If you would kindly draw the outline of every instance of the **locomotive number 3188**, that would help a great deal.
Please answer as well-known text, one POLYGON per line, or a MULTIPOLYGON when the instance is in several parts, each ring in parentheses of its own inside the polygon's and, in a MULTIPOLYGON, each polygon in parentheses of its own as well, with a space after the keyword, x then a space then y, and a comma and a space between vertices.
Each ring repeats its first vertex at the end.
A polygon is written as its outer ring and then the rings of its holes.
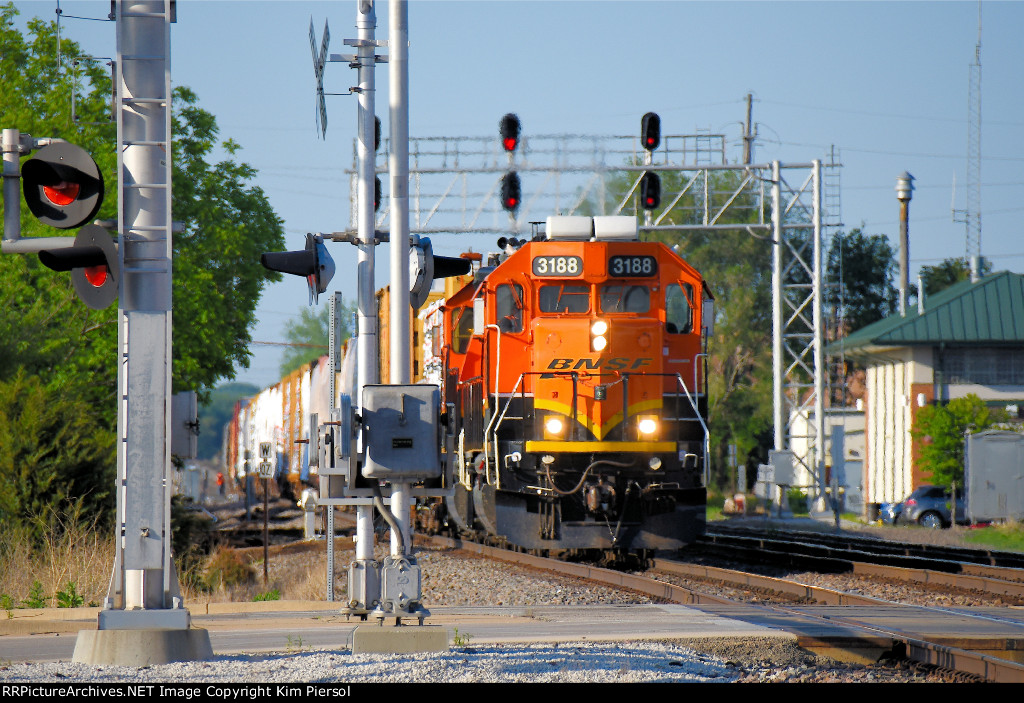
POLYGON ((539 276, 574 276, 582 273, 582 259, 574 256, 540 256, 533 259, 532 266, 533 274, 539 276))
POLYGON ((609 275, 617 277, 645 277, 657 275, 657 262, 655 258, 651 256, 612 256, 609 260, 609 275))

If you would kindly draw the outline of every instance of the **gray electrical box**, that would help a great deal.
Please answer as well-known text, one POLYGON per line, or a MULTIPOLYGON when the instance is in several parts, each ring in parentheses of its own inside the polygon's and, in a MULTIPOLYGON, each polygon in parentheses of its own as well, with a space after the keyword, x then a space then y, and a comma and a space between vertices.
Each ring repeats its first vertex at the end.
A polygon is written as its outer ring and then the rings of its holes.
POLYGON ((364 387, 362 417, 364 433, 365 461, 362 470, 363 476, 370 479, 401 480, 405 481, 438 478, 441 474, 440 447, 440 390, 436 385, 413 384, 409 385, 368 385, 364 387))
POLYGON ((778 485, 792 486, 794 482, 794 454, 792 451, 774 450, 769 450, 769 464, 774 467, 774 483, 778 485))
POLYGON ((1024 434, 1006 431, 987 431, 968 435, 966 456, 967 514, 972 522, 995 520, 1024 520, 1024 434))

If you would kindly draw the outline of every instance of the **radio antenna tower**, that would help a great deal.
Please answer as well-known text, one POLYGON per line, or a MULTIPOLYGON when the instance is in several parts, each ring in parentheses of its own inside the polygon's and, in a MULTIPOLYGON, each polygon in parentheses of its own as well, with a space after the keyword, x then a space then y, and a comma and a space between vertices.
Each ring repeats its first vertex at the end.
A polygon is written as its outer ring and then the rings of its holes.
POLYGON ((982 25, 981 0, 978 1, 978 36, 974 60, 969 69, 968 116, 966 207, 964 214, 964 220, 966 227, 966 256, 971 266, 973 281, 978 277, 979 260, 981 255, 981 83, 982 75, 980 57, 982 25))

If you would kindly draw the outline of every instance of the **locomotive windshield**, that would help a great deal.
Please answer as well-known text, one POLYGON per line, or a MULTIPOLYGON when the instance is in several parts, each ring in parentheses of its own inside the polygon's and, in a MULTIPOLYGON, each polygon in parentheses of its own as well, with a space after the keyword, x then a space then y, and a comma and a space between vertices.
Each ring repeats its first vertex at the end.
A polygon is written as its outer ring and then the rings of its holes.
POLYGON ((643 285, 630 285, 612 284, 601 287, 600 303, 601 313, 647 313, 650 309, 650 291, 648 287, 643 285))
POLYGON ((590 287, 583 285, 569 285, 556 284, 542 286, 539 291, 538 304, 542 313, 588 313, 590 308, 590 287))

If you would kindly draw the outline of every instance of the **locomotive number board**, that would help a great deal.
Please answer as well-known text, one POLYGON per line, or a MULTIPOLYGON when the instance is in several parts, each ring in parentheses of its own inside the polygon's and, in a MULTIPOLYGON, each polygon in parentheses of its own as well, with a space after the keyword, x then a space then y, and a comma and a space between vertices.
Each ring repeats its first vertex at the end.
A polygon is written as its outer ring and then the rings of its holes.
POLYGON ((538 256, 533 259, 532 264, 532 270, 534 275, 539 276, 577 276, 583 274, 583 263, 581 257, 571 256, 538 256))
POLYGON ((652 256, 612 256, 609 260, 608 270, 611 277, 649 277, 657 275, 657 259, 652 256))

